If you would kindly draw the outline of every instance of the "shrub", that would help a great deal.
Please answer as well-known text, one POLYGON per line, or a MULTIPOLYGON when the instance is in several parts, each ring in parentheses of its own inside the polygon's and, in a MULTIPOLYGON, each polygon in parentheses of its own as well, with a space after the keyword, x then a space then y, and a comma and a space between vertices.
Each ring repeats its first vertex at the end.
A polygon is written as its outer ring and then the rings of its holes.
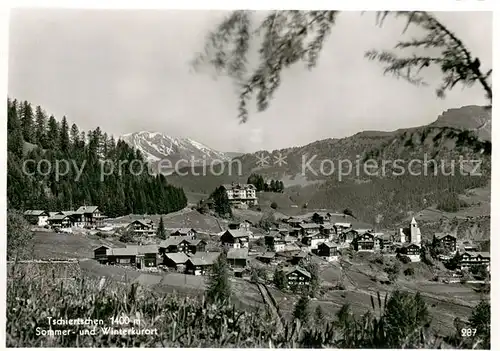
POLYGON ((485 265, 476 265, 471 267, 471 272, 474 276, 481 280, 484 280, 488 278, 489 274, 485 265))
POLYGON ((132 232, 127 230, 122 233, 119 239, 120 242, 127 243, 131 243, 135 242, 135 240, 134 236, 132 232))
POLYGON ((270 206, 271 208, 276 210, 278 207, 277 203, 276 202, 272 202, 270 206))
POLYGON ((309 297, 305 294, 303 294, 299 299, 295 305, 293 314, 294 318, 299 320, 303 323, 306 324, 308 321, 310 317, 309 304, 309 297))
POLYGON ((412 268, 414 267, 408 267, 408 268, 403 271, 405 272, 403 272, 405 276, 413 276, 415 273, 414 269, 412 268))
POLYGON ((8 259, 22 259, 29 258, 31 255, 33 247, 32 240, 32 232, 30 231, 29 224, 21 213, 16 211, 8 211, 7 216, 7 255, 8 259))
POLYGON ((411 263, 411 259, 406 255, 398 254, 397 257, 400 262, 404 264, 406 264, 411 263))

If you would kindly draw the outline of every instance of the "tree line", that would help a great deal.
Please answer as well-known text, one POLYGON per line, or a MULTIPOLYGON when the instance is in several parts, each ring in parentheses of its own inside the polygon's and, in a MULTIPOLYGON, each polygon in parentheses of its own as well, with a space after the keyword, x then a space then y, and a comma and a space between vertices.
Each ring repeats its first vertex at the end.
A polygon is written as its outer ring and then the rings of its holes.
POLYGON ((114 139, 98 127, 94 130, 82 131, 73 123, 70 127, 65 115, 60 122, 52 115, 48 116, 40 106, 33 107, 30 102, 8 99, 8 156, 7 160, 8 206, 11 209, 73 210, 84 204, 98 206, 109 216, 119 216, 131 213, 144 214, 159 214, 180 210, 188 204, 183 189, 169 185, 163 175, 148 174, 147 165, 139 151, 135 150, 123 141, 114 139), (67 160, 70 165, 66 174, 57 179, 57 171, 54 166, 57 160, 67 160), (143 171, 130 165, 144 167, 143 171), (103 177, 103 170, 108 173, 103 177))
POLYGON ((265 181, 262 175, 255 174, 251 174, 247 180, 247 184, 251 184, 255 186, 257 191, 272 192, 283 192, 284 190, 284 184, 282 181, 271 179, 269 183, 265 181))

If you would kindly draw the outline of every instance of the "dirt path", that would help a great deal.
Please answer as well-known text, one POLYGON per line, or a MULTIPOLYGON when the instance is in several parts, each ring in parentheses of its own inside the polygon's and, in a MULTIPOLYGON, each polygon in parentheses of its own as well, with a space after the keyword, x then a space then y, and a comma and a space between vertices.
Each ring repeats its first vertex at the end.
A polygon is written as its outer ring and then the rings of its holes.
POLYGON ((270 308, 271 312, 275 318, 278 322, 278 326, 279 330, 277 331, 281 331, 283 328, 283 324, 281 316, 279 313, 278 309, 273 299, 270 295, 267 289, 264 285, 260 283, 256 283, 257 286, 261 294, 264 301, 268 306, 270 308))

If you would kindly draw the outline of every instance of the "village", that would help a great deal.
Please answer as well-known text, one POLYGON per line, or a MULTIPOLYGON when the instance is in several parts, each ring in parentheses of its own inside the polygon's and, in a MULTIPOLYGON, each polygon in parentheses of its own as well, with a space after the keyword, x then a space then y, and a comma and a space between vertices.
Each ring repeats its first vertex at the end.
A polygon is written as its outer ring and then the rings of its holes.
MULTIPOLYGON (((260 224, 245 220, 228 221, 220 232, 209 232, 195 228, 163 228, 167 233, 165 240, 158 238, 158 228, 161 224, 145 217, 117 227, 95 206, 82 206, 75 211, 50 212, 42 210, 29 210, 24 212, 25 218, 36 228, 43 228, 70 236, 74 230, 92 230, 102 233, 110 232, 125 233, 134 238, 134 244, 119 242, 95 247, 93 259, 103 265, 115 265, 137 270, 164 271, 202 276, 210 274, 211 267, 223 252, 235 278, 254 279, 253 274, 270 283, 278 270, 284 274, 287 289, 299 285, 308 285, 312 277, 305 264, 313 259, 329 264, 334 264, 349 253, 369 253, 397 259, 404 263, 420 262, 425 256, 421 231, 414 216, 406 227, 392 231, 377 231, 371 227, 360 227, 353 217, 346 214, 319 210, 293 216, 277 215, 264 229, 260 224)), ((454 260, 453 267, 434 278, 449 283, 459 281, 471 272, 477 277, 481 271, 484 281, 490 272, 490 252, 480 252, 477 245, 469 241, 461 241, 450 233, 425 233, 425 237, 432 238, 427 244, 444 265, 454 260)), ((229 200, 233 208, 250 208, 258 203, 255 187, 245 184, 224 185, 229 200)))

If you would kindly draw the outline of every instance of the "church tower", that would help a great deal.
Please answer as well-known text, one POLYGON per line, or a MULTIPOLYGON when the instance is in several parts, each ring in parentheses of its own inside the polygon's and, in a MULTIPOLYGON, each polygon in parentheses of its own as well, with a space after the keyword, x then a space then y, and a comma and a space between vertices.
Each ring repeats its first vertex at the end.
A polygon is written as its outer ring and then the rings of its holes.
POLYGON ((413 217, 411 222, 410 225, 410 241, 415 244, 420 245, 421 241, 421 234, 416 221, 414 217, 413 217))

